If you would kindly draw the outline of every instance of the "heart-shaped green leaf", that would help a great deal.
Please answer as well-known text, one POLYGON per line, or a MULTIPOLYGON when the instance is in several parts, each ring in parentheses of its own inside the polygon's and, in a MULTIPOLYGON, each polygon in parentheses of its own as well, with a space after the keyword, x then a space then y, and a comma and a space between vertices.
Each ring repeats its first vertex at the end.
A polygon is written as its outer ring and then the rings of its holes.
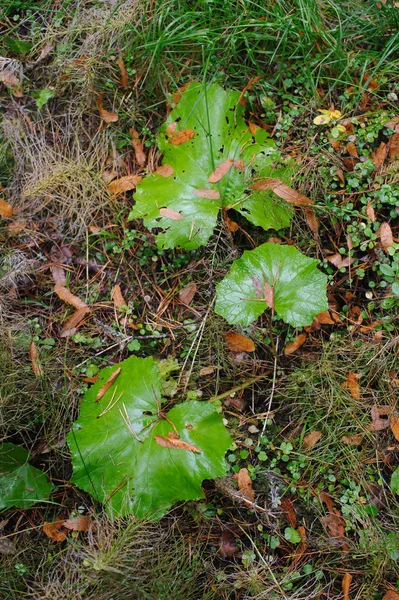
POLYGON ((224 456, 231 443, 231 439, 223 424, 221 416, 211 403, 191 401, 176 406, 166 413, 161 412, 161 380, 159 370, 151 357, 143 359, 132 356, 120 364, 102 369, 98 380, 86 394, 82 402, 79 419, 75 422, 68 438, 74 469, 72 481, 79 487, 107 506, 108 511, 117 517, 132 513, 142 517, 158 518, 176 502, 204 497, 201 484, 204 479, 225 476, 227 467, 224 456), (120 369, 119 375, 110 377, 120 369), (110 380, 112 384, 103 392, 110 380))
POLYGON ((249 221, 266 229, 280 229, 289 225, 292 211, 288 204, 279 200, 269 191, 255 192, 248 189, 254 175, 265 177, 283 177, 289 170, 285 164, 275 169, 275 164, 281 157, 273 142, 260 127, 252 134, 243 117, 244 109, 238 101, 240 96, 239 92, 224 90, 216 84, 206 86, 193 82, 183 94, 177 105, 171 112, 158 137, 158 145, 163 154, 163 166, 159 171, 147 176, 138 186, 134 198, 136 203, 128 219, 143 218, 147 228, 160 228, 164 230, 156 236, 159 247, 168 248, 180 246, 190 250, 206 244, 216 225, 218 214, 221 208, 233 208, 245 216, 249 221), (218 175, 218 167, 225 171, 223 176, 218 175))
POLYGON ((28 463, 30 453, 20 446, 15 445, 11 443, 4 443, 0 448, 0 509, 8 508, 13 506, 21 508, 27 508, 41 501, 47 500, 53 488, 46 475, 41 471, 28 463))
POLYGON ((310 325, 317 314, 328 309, 326 294, 327 277, 317 269, 318 261, 305 256, 294 247, 267 243, 253 250, 244 252, 242 257, 234 262, 230 271, 217 287, 217 297, 215 311, 222 316, 231 324, 248 325, 257 319, 267 308, 271 308, 284 321, 296 327, 310 325))

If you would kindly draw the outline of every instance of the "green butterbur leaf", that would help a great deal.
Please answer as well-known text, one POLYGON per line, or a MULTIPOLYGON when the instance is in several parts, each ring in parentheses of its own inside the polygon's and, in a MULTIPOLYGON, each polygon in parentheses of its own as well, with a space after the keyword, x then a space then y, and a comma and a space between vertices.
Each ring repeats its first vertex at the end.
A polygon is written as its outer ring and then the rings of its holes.
POLYGON ((274 196, 271 191, 253 192, 249 190, 254 175, 264 177, 287 177, 288 167, 284 165, 276 169, 275 162, 280 159, 280 154, 266 132, 259 128, 255 134, 251 133, 243 117, 244 109, 239 103, 239 92, 224 90, 216 84, 206 86, 194 82, 187 89, 161 129, 157 144, 163 153, 163 165, 159 171, 147 176, 138 186, 134 198, 136 203, 128 219, 142 218, 149 229, 159 228, 163 231, 156 235, 158 246, 162 248, 183 247, 187 249, 194 249, 207 243, 216 225, 219 212, 222 208, 234 208, 252 223, 266 229, 273 228, 278 230, 289 225, 292 212, 291 207, 274 196), (220 168, 226 167, 221 177, 215 176, 220 168))
POLYGON ((245 251, 242 257, 234 262, 230 272, 217 287, 216 313, 222 316, 231 324, 248 325, 254 321, 268 308, 274 303, 274 312, 287 323, 296 327, 310 325, 317 314, 328 309, 326 294, 327 277, 317 269, 318 261, 306 257, 294 247, 267 243, 251 251, 245 251))
POLYGON ((14 506, 20 508, 28 508, 37 503, 48 499, 53 487, 44 473, 38 469, 33 467, 28 463, 29 457, 29 453, 22 447, 9 443, 5 443, 0 448, 0 510, 14 506))
POLYGON ((118 516, 133 513, 141 517, 159 518, 177 501, 204 498, 201 484, 204 479, 225 476, 227 467, 224 456, 231 443, 231 439, 222 422, 222 418, 211 403, 193 401, 179 404, 166 413, 158 415, 160 406, 165 400, 161 398, 161 378, 159 370, 151 357, 143 359, 133 356, 119 364, 102 370, 98 380, 86 394, 82 402, 80 415, 68 437, 74 469, 72 480, 77 486, 88 492, 97 500, 105 504, 109 513, 118 516), (103 396, 97 401, 98 392, 119 367, 120 372, 103 396))

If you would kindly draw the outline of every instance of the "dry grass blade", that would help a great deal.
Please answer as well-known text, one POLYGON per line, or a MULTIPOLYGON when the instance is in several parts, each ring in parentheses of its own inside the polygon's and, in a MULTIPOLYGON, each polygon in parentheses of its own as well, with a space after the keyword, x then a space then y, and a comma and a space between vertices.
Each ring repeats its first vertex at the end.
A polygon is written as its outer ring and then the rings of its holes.
POLYGON ((67 288, 61 285, 56 284, 53 289, 60 299, 78 309, 84 309, 82 308, 88 309, 87 304, 79 298, 71 293, 67 288))

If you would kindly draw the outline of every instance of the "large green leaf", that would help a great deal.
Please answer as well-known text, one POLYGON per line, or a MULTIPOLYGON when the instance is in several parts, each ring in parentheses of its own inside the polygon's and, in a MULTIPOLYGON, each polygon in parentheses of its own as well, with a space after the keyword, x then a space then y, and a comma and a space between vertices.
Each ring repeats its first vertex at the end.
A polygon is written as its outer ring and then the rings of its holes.
POLYGON ((310 325, 317 314, 328 309, 326 294, 327 277, 317 269, 318 261, 305 256, 294 247, 267 243, 253 250, 244 252, 242 257, 234 262, 230 271, 217 287, 217 297, 215 311, 222 316, 231 324, 248 325, 254 321, 268 308, 263 291, 266 284, 274 289, 274 309, 276 314, 286 322, 296 327, 310 325))
POLYGON ((258 128, 253 136, 243 118, 244 109, 238 101, 240 96, 239 92, 224 90, 216 84, 206 86, 193 82, 183 94, 177 105, 171 112, 158 137, 158 145, 163 154, 163 164, 173 167, 174 173, 166 178, 157 173, 149 174, 138 186, 134 198, 136 203, 128 219, 143 218, 146 227, 163 229, 157 236, 157 242, 160 247, 171 248, 178 246, 193 249, 206 244, 214 229, 220 208, 232 207, 243 214, 249 221, 266 229, 280 229, 289 225, 292 211, 288 204, 276 199, 270 191, 251 192, 247 189, 254 175, 283 177, 288 168, 281 166, 276 170, 273 164, 281 157, 274 143, 262 129, 258 128), (173 123, 177 123, 177 131, 190 130, 194 132, 194 137, 181 145, 173 145, 166 129, 173 123), (218 183, 209 183, 208 178, 217 166, 227 159, 244 161, 231 168, 218 183), (198 197, 194 191, 203 189, 216 191, 220 197, 216 199, 198 197), (160 214, 162 207, 180 214, 179 221, 160 214))
POLYGON ((33 467, 28 462, 30 453, 20 446, 15 445, 11 443, 4 443, 0 448, 0 509, 8 508, 14 506, 21 508, 27 508, 38 502, 48 499, 53 487, 44 473, 38 469, 33 467))
POLYGON ((78 486, 106 505, 109 513, 119 517, 130 513, 153 518, 158 517, 177 501, 203 498, 201 483, 204 479, 226 475, 227 467, 224 456, 231 443, 231 439, 223 424, 221 416, 211 403, 192 401, 175 406, 166 414, 159 415, 160 404, 165 401, 161 396, 161 380, 159 370, 151 357, 143 359, 132 356, 120 364, 102 369, 98 380, 86 394, 82 402, 80 415, 68 437, 74 470, 72 480, 78 486), (180 440, 196 447, 200 452, 192 452, 184 449, 163 447, 157 443, 156 436, 170 438, 170 434, 180 440), (96 400, 99 390, 115 371, 120 368, 120 373, 100 400, 96 400))

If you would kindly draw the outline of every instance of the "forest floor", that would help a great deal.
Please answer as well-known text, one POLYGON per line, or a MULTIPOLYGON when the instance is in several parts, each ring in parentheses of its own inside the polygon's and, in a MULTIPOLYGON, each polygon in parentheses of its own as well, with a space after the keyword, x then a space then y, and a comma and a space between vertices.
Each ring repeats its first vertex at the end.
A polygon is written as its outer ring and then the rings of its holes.
POLYGON ((8 508, 0 514, 0 599, 102 600, 279 599, 399 600, 399 487, 395 473, 399 463, 398 397, 399 221, 399 6, 392 0, 270 0, 259 4, 250 0, 81 1, 77 0, 3 0, 0 10, 0 441, 23 446, 30 454, 30 464, 46 472, 55 487, 51 500, 26 508, 8 508), (95 500, 71 483, 72 466, 66 438, 84 395, 101 369, 134 355, 173 361, 179 380, 175 398, 205 400, 219 396, 225 422, 234 442, 226 457, 230 471, 224 479, 204 481, 205 499, 178 504, 157 523, 132 516, 112 520, 95 500), (237 229, 221 218, 207 246, 192 250, 160 250, 141 219, 128 221, 135 191, 109 187, 126 175, 144 177, 161 163, 156 136, 181 88, 192 81, 212 83, 241 92, 249 125, 266 131, 293 166, 289 185, 312 201, 312 211, 296 206, 290 227, 265 232, 238 214, 237 229), (294 328, 276 317, 246 326, 231 326, 213 311, 214 290, 238 256, 266 241, 295 246, 305 255, 319 260, 319 268, 328 278, 328 308, 306 328, 294 328), (233 475, 245 468, 254 493, 254 503, 239 496, 233 475), (44 525, 85 517, 77 531, 44 525), (231 331, 241 335, 242 348, 228 342, 231 331), (90 308, 76 318, 76 299, 90 308), (57 290, 56 285, 72 292, 75 304, 57 290))

